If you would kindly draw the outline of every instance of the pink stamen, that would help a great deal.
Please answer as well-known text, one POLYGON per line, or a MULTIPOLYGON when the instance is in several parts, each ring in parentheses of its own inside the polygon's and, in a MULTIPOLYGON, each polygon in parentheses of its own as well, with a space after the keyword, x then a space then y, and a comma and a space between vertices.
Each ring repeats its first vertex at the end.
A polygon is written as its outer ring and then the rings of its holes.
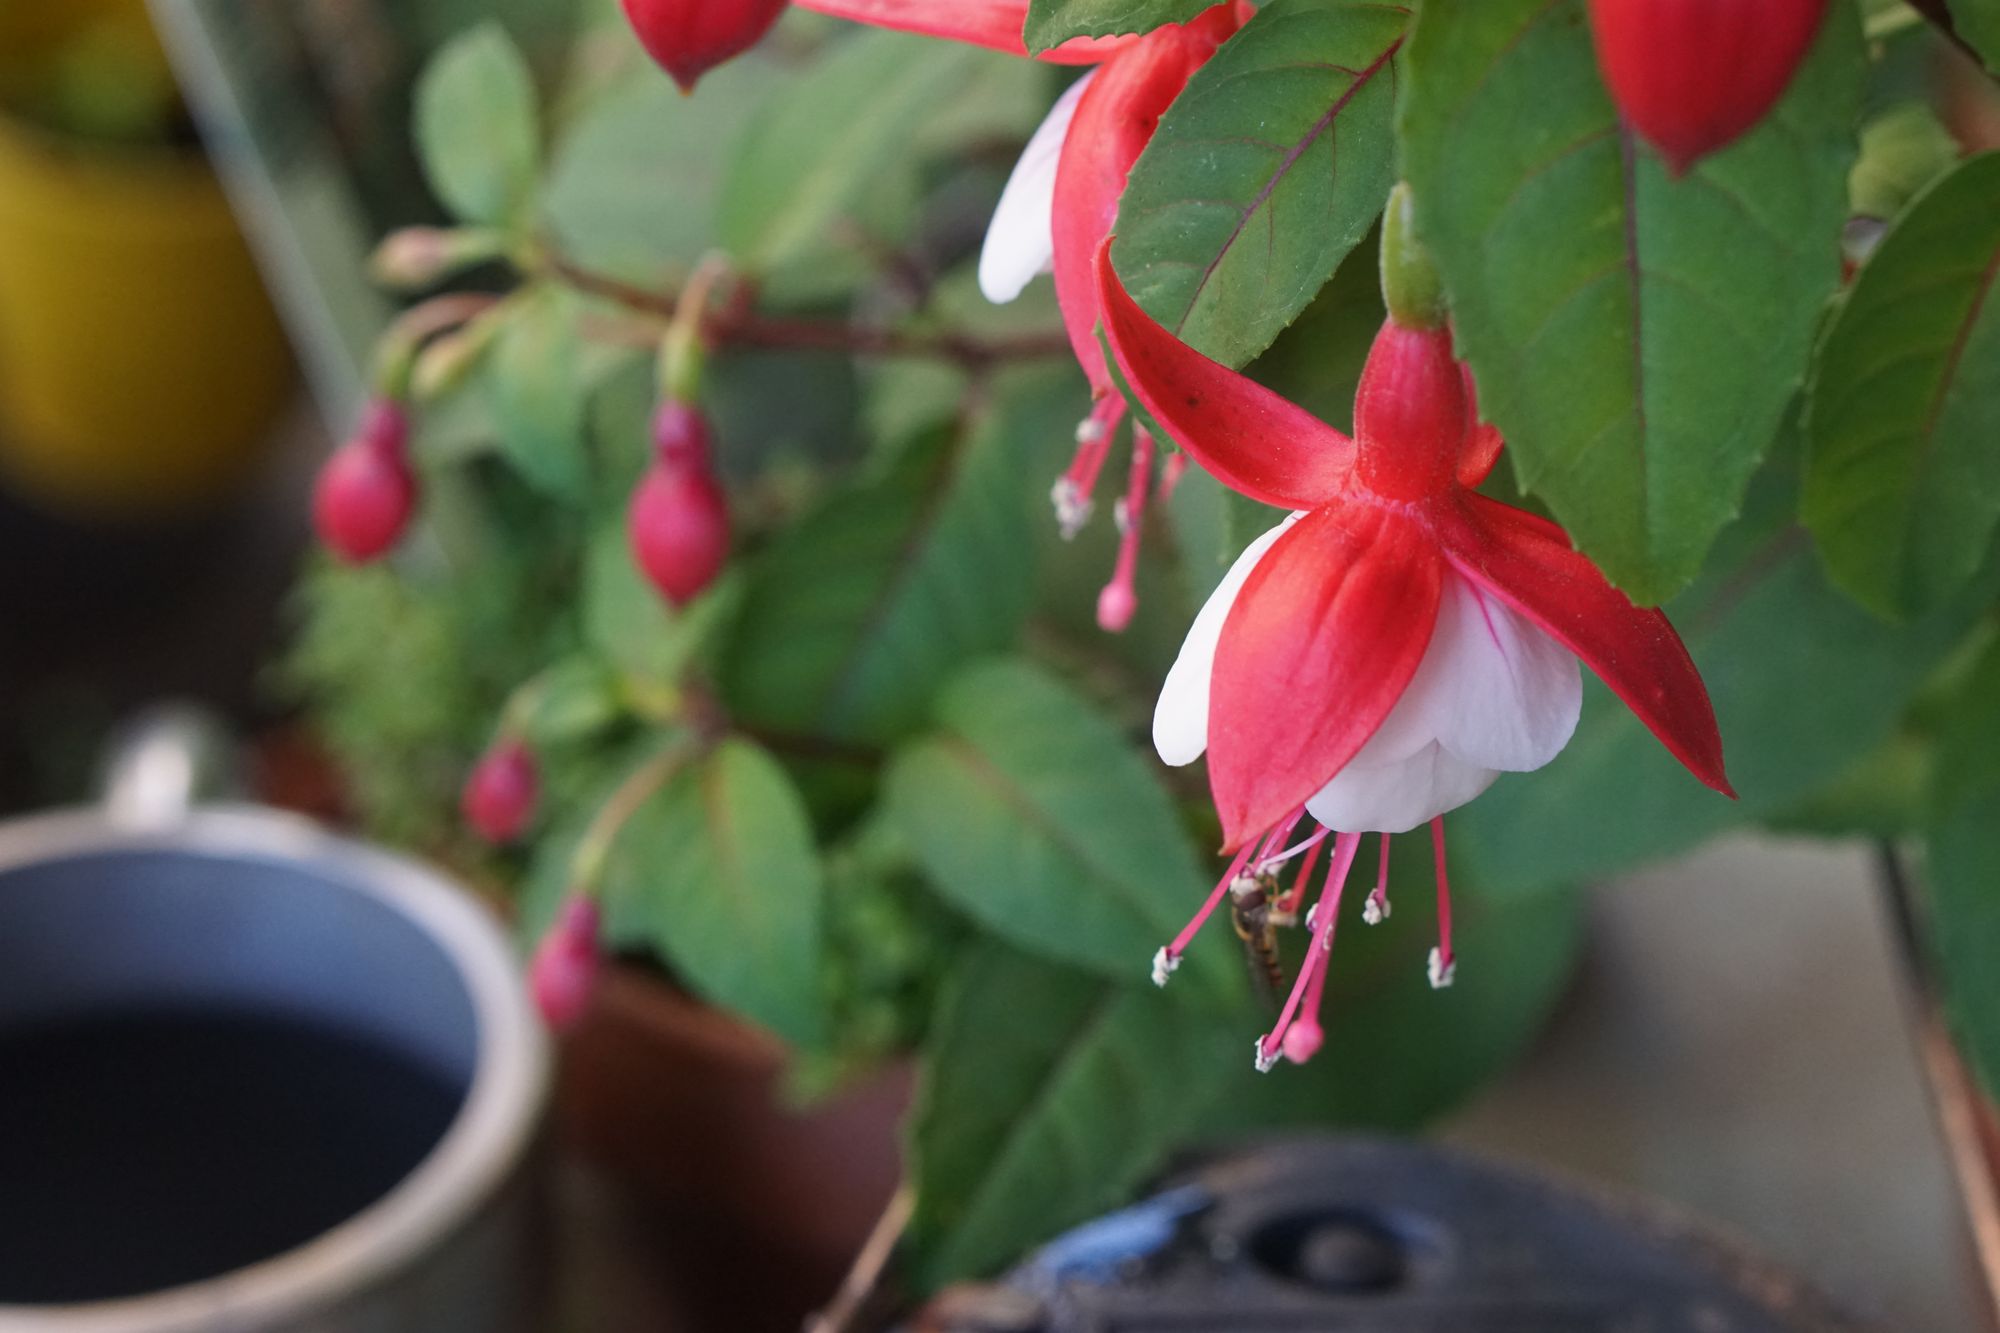
POLYGON ((1268 1072, 1282 1052, 1285 1037, 1317 970, 1326 967, 1332 946, 1342 893, 1361 838, 1360 834, 1342 833, 1335 837, 1335 851, 1320 900, 1314 910, 1314 936, 1288 999, 1272 1031, 1257 1043, 1257 1067, 1268 1072))
POLYGON ((1330 962, 1315 970, 1307 989, 1304 1005, 1301 1013, 1284 1035, 1282 1049, 1286 1058, 1294 1064, 1304 1064, 1322 1048, 1324 1041, 1324 1031, 1319 1019, 1326 981, 1330 973, 1330 962))
POLYGON ((1097 617, 1100 627, 1108 632, 1120 632, 1129 626, 1137 605, 1136 570, 1141 541, 1143 512, 1151 486, 1155 447, 1150 433, 1142 427, 1134 427, 1128 494, 1118 502, 1114 515, 1120 534, 1120 546, 1112 579, 1102 591, 1098 602, 1097 617))
POLYGON ((1252 848, 1247 844, 1231 862, 1201 908, 1170 944, 1156 953, 1153 965, 1153 979, 1156 985, 1164 986, 1187 948, 1228 892, 1231 884, 1241 875, 1251 856, 1252 848))
POLYGON ((1052 495, 1060 531, 1066 540, 1074 537, 1089 517, 1099 476, 1110 450, 1116 428, 1126 412, 1126 405, 1121 396, 1110 395, 1098 401, 1077 433, 1078 448, 1068 468, 1055 484, 1052 495))
POLYGON ((1439 944, 1430 958, 1429 972, 1432 988, 1443 988, 1451 985, 1455 975, 1456 961, 1451 939, 1452 919, 1443 821, 1441 814, 1431 821, 1438 900, 1439 944))
POLYGON ((1168 455, 1163 464, 1157 495, 1157 502, 1163 505, 1168 503, 1189 465, 1189 457, 1185 452, 1177 450, 1168 455))
POLYGON ((1315 836, 1302 861, 1292 888, 1280 905, 1279 910, 1296 920, 1304 896, 1310 883, 1317 865, 1318 859, 1325 848, 1325 839, 1332 831, 1323 827, 1321 833, 1315 836))
POLYGON ((1332 833, 1331 829, 1321 826, 1318 832, 1282 851, 1265 857, 1258 863, 1258 870, 1263 871, 1277 867, 1299 855, 1315 848, 1332 833))
POLYGON ((1369 926, 1379 924, 1391 915, 1391 907, 1388 895, 1388 881, 1390 869, 1391 835, 1385 832, 1380 835, 1380 859, 1377 885, 1371 893, 1364 907, 1364 919, 1369 926))

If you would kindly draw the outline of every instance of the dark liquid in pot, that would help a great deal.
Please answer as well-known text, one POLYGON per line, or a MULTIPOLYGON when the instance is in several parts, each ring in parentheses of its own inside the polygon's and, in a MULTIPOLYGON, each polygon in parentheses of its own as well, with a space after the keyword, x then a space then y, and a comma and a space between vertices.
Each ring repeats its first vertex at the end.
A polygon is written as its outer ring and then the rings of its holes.
POLYGON ((267 1018, 200 1013, 112 1017, 0 1035, 0 1305, 57 1303, 129 1296, 212 1277, 292 1249, 354 1215, 401 1182, 441 1139, 463 1100, 463 1087, 399 1053, 337 1032, 267 1018))

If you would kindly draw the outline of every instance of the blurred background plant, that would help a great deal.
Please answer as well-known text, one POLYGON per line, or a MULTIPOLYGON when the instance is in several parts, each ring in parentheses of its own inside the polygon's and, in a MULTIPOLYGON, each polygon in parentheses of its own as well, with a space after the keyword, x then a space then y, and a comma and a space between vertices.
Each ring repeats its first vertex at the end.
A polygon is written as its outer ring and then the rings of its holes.
MULTIPOLYGON (((1071 544, 1058 539, 1047 499, 1088 402, 1045 283, 1003 309, 979 300, 972 268, 1005 174, 1068 74, 1006 56, 789 14, 766 43, 681 96, 604 4, 583 13, 575 41, 529 61, 498 22, 459 32, 426 67, 410 109, 420 160, 450 230, 389 239, 377 267, 407 298, 380 386, 409 393, 421 517, 386 564, 314 563, 298 593, 299 636, 278 675, 335 751, 356 816, 379 837, 444 857, 513 892, 525 942, 580 888, 600 896, 610 948, 792 1047, 794 1092, 824 1094, 872 1067, 915 1055, 908 1271, 918 1288, 991 1271, 1049 1232, 1111 1204, 1185 1143, 1304 1124, 1410 1128, 1456 1103, 1520 1052, 1560 996, 1580 939, 1578 886, 1752 823, 1840 836, 1918 837, 1931 821, 1936 745, 1958 729, 1991 629, 1993 504, 1959 516, 1953 552, 1910 585, 1885 585, 1884 532, 1943 522, 1920 500, 1856 526, 1835 520, 1861 483, 1828 465, 1860 440, 1836 411, 1839 361, 1909 335, 1853 306, 1922 266, 1924 220, 1944 217, 1952 253, 1976 254, 1993 227, 1951 199, 1994 199, 1978 121, 1956 100, 1970 62, 1903 6, 1841 4, 1779 113, 1685 190, 1619 196, 1614 172, 1576 197, 1526 193, 1530 222, 1498 234, 1474 206, 1535 174, 1505 138, 1549 81, 1497 45, 1522 4, 1419 25, 1387 68, 1432 72, 1397 108, 1390 82, 1287 80, 1301 60, 1352 73, 1406 34, 1371 5, 1273 0, 1188 88, 1134 174, 1116 259, 1141 301, 1183 315, 1186 337, 1345 428, 1366 344, 1380 319, 1371 228, 1402 149, 1485 401, 1515 442, 1491 489, 1526 481, 1628 588, 1666 602, 1710 682, 1742 801, 1714 799, 1594 684, 1571 749, 1545 773, 1504 780, 1452 824, 1460 982, 1434 995, 1422 975, 1433 926, 1427 868, 1398 859, 1393 920, 1347 933, 1330 987, 1328 1046, 1310 1066, 1250 1075, 1257 1008, 1229 940, 1211 937, 1172 992, 1146 984, 1147 961, 1207 890, 1216 835, 1198 774, 1163 772, 1143 738, 1151 697, 1189 621, 1232 557, 1275 517, 1191 470, 1149 522, 1131 630, 1105 636, 1094 616, 1116 538, 1106 510, 1071 544), (648 425, 664 394, 655 355, 677 311, 700 329, 709 356, 687 394, 706 417, 736 536, 723 573, 683 607, 660 597, 629 552, 628 503, 655 459, 648 425), (1483 257, 1540 283, 1578 218, 1634 210, 1626 237, 1671 234, 1761 349, 1752 367, 1705 313, 1636 322, 1615 301, 1528 332, 1479 275, 1483 257), (461 827, 459 784, 497 740, 527 743, 542 783, 526 837, 497 850, 461 827), (1641 436, 1592 488, 1557 467, 1563 451, 1636 412, 1641 436), (1207 147, 1252 112, 1300 151, 1218 163, 1207 147), (1578 371, 1603 361, 1673 365, 1685 394, 1578 371), (1501 74, 1483 111, 1436 97, 1484 56, 1501 74), (1623 507, 1651 484, 1677 497, 1651 528, 1623 507), (1216 197, 1241 204, 1219 230, 1199 214, 1216 197), (1313 245, 1239 246, 1269 229, 1313 245), (1226 275, 1192 296, 1174 274, 1226 275), (1861 279, 1845 296, 1836 239, 1861 279), (713 292, 684 300, 708 259, 713 292)), ((1575 77, 1584 118, 1611 124, 1576 3, 1574 33, 1525 55, 1575 77)), ((2000 388, 1930 357, 1921 368, 1987 411, 2000 388)), ((1975 416, 1951 422, 1950 449, 1973 451, 1975 416)))

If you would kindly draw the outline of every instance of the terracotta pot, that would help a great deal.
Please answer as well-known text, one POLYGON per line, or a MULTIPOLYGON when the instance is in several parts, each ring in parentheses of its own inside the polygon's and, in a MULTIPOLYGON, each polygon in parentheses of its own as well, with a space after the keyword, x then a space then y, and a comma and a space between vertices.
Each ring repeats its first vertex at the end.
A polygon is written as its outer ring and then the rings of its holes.
POLYGON ((829 1100, 800 1108, 788 1104, 784 1085, 785 1051, 774 1039, 703 1006, 648 970, 616 964, 608 970, 591 1018, 564 1043, 557 1092, 558 1132, 573 1149, 615 1182, 657 1205, 660 1263, 674 1267, 673 1283, 694 1327, 795 1332, 804 1316, 825 1302, 892 1197, 901 1174, 898 1127, 912 1095, 911 1067, 896 1065, 829 1100))

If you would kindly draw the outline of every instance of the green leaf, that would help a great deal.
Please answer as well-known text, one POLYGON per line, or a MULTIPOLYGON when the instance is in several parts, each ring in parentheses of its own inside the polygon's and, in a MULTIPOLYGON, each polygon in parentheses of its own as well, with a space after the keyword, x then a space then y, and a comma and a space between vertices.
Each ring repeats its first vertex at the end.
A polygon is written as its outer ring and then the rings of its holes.
POLYGON ((577 327, 578 305, 570 295, 553 288, 544 288, 521 297, 510 310, 493 346, 484 380, 502 455, 530 485, 554 498, 575 502, 586 499, 591 482, 585 429, 588 384, 582 368, 583 344, 577 327))
POLYGON ((440 50, 422 74, 415 92, 414 133, 428 181, 442 202, 462 221, 512 229, 524 225, 540 165, 540 133, 534 81, 519 51, 499 23, 488 21, 454 39, 440 50))
POLYGON ((1169 800, 1143 759, 1090 705, 1055 679, 1023 661, 1003 661, 975 666, 956 678, 937 703, 939 731, 900 750, 883 779, 885 809, 942 895, 998 935, 1037 953, 1117 978, 1144 977, 1149 958, 1189 919, 1208 888, 1169 800))
POLYGON ((1401 60, 1408 84, 1398 123, 1406 175, 1415 190, 1418 225, 1446 280, 1460 346, 1476 372, 1484 414, 1504 431, 1522 488, 1544 498, 1578 543, 1640 602, 1659 602, 1691 581, 1712 541, 1731 517, 1805 370, 1823 300, 1836 290, 1864 62, 1854 8, 1838 4, 1789 92, 1759 128, 1674 181, 1656 155, 1622 128, 1598 77, 1583 0, 1492 0, 1476 5, 1426 6, 1401 60))
POLYGON ((1168 24, 1188 22, 1210 8, 1213 0, 1030 0, 1023 37, 1030 53, 1038 55, 1076 38, 1144 33, 1168 24))
POLYGON ((2000 0, 1949 0, 1949 9, 1958 35, 1980 53, 1990 71, 2000 76, 2000 0))
POLYGON ((1394 180, 1394 56, 1403 38, 1405 15, 1399 8, 1366 0, 1275 0, 1200 69, 1168 112, 1134 170, 1121 205, 1113 260, 1134 296, 1150 313, 1199 349, 1233 366, 1257 356, 1301 312, 1370 229, 1394 180))
POLYGON ((1960 147, 1932 108, 1919 100, 1895 104, 1863 128, 1860 156, 1850 175, 1850 205, 1857 218, 1894 219, 1926 187, 1958 164, 1960 147))
POLYGON ((823 899, 822 873, 807 812, 785 771, 762 748, 733 737, 690 765, 640 808, 614 846, 604 879, 607 897, 641 903, 654 947, 701 996, 799 1044, 813 1043, 821 1032, 820 964, 823 899))
POLYGON ((615 679, 595 657, 580 656, 564 659, 542 673, 529 686, 522 701, 523 713, 519 723, 529 739, 538 746, 567 744, 587 739, 604 730, 624 714, 615 679))
POLYGON ((599 524, 585 553, 581 590, 583 629, 589 645, 632 686, 661 686, 671 684, 733 612, 740 584, 727 573, 718 585, 682 611, 674 611, 638 569, 630 550, 623 514, 599 524))
POLYGON ((1935 775, 1927 859, 1932 941, 1943 977, 1946 1006, 1968 1056, 1989 1094, 2000 1095, 2000 971, 1992 963, 2000 953, 2000 646, 1986 654, 1955 703, 1935 775))
POLYGON ((1779 481, 1762 479, 1751 495, 1751 514, 1726 536, 1703 582, 1667 607, 1703 674, 1714 702, 1737 803, 1704 789, 1595 679, 1588 680, 1582 721, 1571 744, 1548 768, 1532 774, 1510 776, 1451 819, 1483 884, 1496 892, 1583 881, 1687 849, 1730 827, 1787 812, 1891 737, 1912 697, 1966 636, 1995 580, 1926 618, 1893 627, 1866 613, 1830 585, 1804 534, 1787 524, 1793 497, 1779 481))
POLYGON ((924 1077, 911 1121, 910 1148, 918 1204, 906 1241, 917 1285, 929 1290, 956 1279, 989 1274, 1057 1231, 1122 1201, 1190 1133, 1226 1066, 1247 1077, 1250 1035, 1194 1011, 1169 992, 1112 985, 988 942, 957 964, 928 1040, 924 1077))
POLYGON ((737 148, 724 187, 717 226, 721 242, 748 270, 768 270, 842 248, 842 225, 883 193, 899 169, 907 170, 927 123, 975 73, 986 53, 902 33, 870 32, 841 42, 818 66, 788 82, 764 107, 737 148))
POLYGON ((2000 511, 2000 303, 2000 152, 1968 160, 1925 192, 1887 234, 1859 274, 1820 348, 1807 414, 1808 460, 1801 512, 1839 585, 1876 611, 1895 616, 1922 614, 1955 593, 1973 576, 1990 546, 2000 511))
POLYGON ((913 440, 876 474, 836 493, 779 540, 752 568, 740 624, 727 652, 725 687, 733 713, 763 725, 857 741, 889 741, 921 725, 932 694, 960 663, 1011 646, 1030 607, 1035 571, 1030 557, 1043 483, 1021 468, 1020 434, 1053 429, 1046 394, 969 423, 935 427, 913 440))
POLYGON ((556 148, 542 207, 565 255, 584 266, 635 281, 656 281, 664 268, 691 266, 714 242, 716 202, 731 155, 727 149, 741 138, 757 109, 785 77, 782 69, 753 55, 731 61, 704 76, 699 97, 684 96, 649 61, 640 73, 604 93, 561 139, 556 148))

